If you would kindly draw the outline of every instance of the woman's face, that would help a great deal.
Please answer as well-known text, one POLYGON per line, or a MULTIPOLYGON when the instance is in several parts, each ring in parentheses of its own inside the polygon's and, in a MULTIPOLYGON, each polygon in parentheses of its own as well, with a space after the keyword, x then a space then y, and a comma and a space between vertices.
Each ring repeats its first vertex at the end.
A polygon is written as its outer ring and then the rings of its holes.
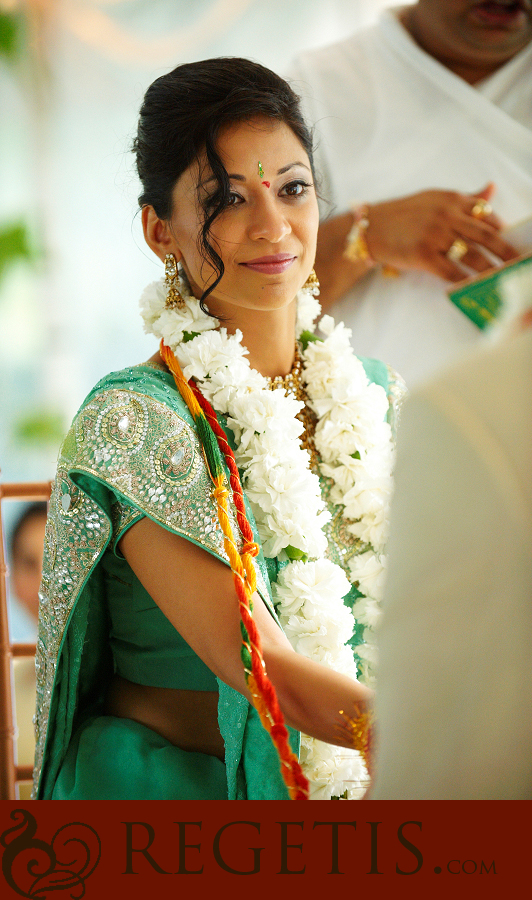
POLYGON ((12 563, 10 573, 10 584, 16 597, 27 609, 34 618, 38 618, 39 602, 38 594, 42 573, 44 542, 44 535, 47 516, 45 512, 30 515, 18 532, 12 551, 12 563))
MULTIPOLYGON (((305 282, 314 264, 319 216, 316 196, 309 159, 298 139, 286 124, 262 118, 229 126, 220 135, 217 150, 229 176, 231 195, 230 204, 215 220, 210 231, 210 241, 221 257, 225 268, 223 278, 206 300, 211 313, 230 318, 236 307, 248 309, 278 309, 290 303, 305 282)), ((215 276, 213 267, 201 254, 199 238, 205 215, 199 203, 218 188, 207 166, 195 163, 180 177, 173 191, 173 214, 169 229, 174 245, 165 252, 173 252, 182 263, 195 295, 199 297, 215 276)))

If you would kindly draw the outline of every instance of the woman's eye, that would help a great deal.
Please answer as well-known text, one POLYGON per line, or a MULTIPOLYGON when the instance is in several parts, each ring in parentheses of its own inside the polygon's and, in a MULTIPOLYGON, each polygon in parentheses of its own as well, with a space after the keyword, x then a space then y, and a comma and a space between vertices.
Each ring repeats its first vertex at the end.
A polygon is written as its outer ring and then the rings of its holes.
POLYGON ((302 181, 293 181, 284 186, 283 190, 281 191, 290 197, 297 197, 302 196, 307 193, 308 189, 312 187, 312 185, 306 182, 302 181))
POLYGON ((238 193, 234 192, 230 192, 227 206, 234 206, 239 204, 244 199, 238 193))

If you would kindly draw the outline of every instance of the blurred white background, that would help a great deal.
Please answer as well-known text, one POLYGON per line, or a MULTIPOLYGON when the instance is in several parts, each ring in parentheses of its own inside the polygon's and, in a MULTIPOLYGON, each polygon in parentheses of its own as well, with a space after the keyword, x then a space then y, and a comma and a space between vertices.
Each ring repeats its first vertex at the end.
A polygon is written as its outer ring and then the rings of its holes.
POLYGON ((371 22, 391 0, 188 0, 0 0, 0 479, 31 480, 53 478, 59 444, 83 398, 97 380, 108 372, 144 360, 156 350, 153 339, 143 334, 137 301, 145 285, 162 274, 162 267, 143 242, 137 208, 138 185, 130 150, 143 93, 154 79, 182 62, 222 55, 250 57, 284 74, 298 51, 334 41, 371 22))

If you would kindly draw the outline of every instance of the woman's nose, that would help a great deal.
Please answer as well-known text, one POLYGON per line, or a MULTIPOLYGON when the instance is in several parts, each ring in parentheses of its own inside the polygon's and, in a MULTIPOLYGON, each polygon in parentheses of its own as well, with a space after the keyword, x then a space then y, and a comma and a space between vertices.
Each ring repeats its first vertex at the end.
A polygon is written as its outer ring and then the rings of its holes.
POLYGON ((274 197, 269 196, 263 198, 254 207, 249 229, 250 237, 255 240, 263 239, 273 243, 279 243, 285 236, 291 232, 291 227, 285 216, 285 211, 276 204, 274 197))

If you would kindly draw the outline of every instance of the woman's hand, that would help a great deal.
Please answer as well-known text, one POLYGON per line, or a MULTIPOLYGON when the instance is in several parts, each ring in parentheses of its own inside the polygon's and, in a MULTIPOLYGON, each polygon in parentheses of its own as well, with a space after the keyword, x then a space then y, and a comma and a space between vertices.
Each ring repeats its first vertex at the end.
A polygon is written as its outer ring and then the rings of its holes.
POLYGON ((429 272, 449 282, 456 282, 466 277, 467 271, 482 272, 494 266, 493 257, 501 262, 517 257, 518 251, 501 237, 502 221, 492 212, 480 215, 472 213, 479 200, 488 202, 496 188, 491 183, 475 195, 443 190, 428 190, 402 198, 370 204, 367 217, 369 223, 365 233, 368 248, 373 261, 348 261, 343 255, 346 239, 353 222, 352 214, 348 212, 320 224, 315 269, 321 284, 320 301, 324 310, 342 296, 377 263, 402 271, 417 270, 429 272), (466 243, 468 249, 459 264, 448 257, 449 249, 458 238, 466 243), (485 251, 494 255, 490 260, 485 251))

